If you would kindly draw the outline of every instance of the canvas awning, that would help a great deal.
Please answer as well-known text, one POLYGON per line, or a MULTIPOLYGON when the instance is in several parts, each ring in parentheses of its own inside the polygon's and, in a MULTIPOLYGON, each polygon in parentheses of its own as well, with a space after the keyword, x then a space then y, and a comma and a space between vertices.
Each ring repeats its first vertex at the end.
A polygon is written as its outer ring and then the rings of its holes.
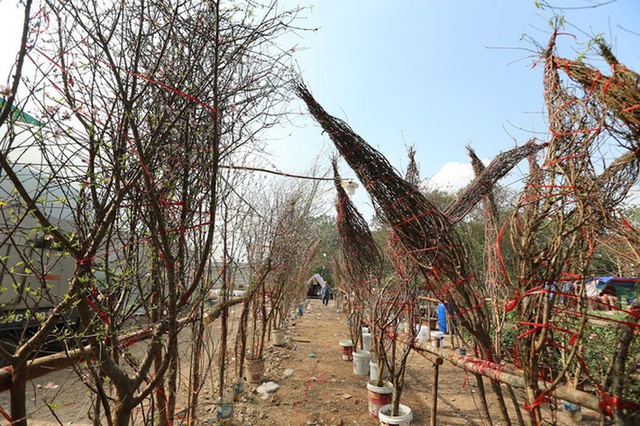
MULTIPOLYGON (((46 126, 42 122, 15 106, 12 106, 12 116, 13 120, 17 122, 21 122, 32 125, 42 127, 46 126)), ((0 108, 4 108, 6 102, 4 98, 0 96, 0 108)))
POLYGON ((628 297, 635 298, 640 295, 640 278, 634 277, 619 277, 609 276, 607 277, 598 277, 590 280, 585 283, 586 297, 592 297, 599 296, 606 288, 613 288, 615 291, 615 295, 619 297, 623 296, 628 297))

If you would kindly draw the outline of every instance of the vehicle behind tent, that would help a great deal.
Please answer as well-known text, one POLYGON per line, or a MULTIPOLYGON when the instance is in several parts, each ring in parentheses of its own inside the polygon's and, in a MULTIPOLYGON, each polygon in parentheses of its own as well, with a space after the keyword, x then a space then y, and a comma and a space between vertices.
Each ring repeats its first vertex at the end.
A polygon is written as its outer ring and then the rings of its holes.
POLYGON ((585 295, 589 298, 595 298, 600 297, 605 294, 612 295, 625 304, 630 304, 640 296, 640 278, 636 277, 620 277, 609 276, 605 277, 598 277, 585 281, 585 295))
MULTIPOLYGON (((18 194, 11 180, 4 173, 0 176, 0 331, 15 330, 22 330, 26 324, 37 326, 39 316, 47 315, 51 308, 65 297, 68 289, 68 283, 75 271, 75 261, 54 242, 47 230, 42 227, 29 212, 29 208, 18 194)), ((70 186, 54 186, 49 178, 38 170, 27 166, 16 166, 16 174, 39 208, 59 231, 69 234, 73 229, 73 201, 69 196, 74 193, 70 186)), ((70 312, 67 319, 73 322, 76 318, 75 312, 70 312)))

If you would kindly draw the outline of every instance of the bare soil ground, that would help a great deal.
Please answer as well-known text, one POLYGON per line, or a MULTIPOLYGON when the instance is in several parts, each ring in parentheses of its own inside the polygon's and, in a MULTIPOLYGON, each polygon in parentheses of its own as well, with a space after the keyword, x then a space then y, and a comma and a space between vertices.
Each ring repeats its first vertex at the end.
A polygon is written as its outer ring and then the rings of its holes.
MULTIPOLYGON (((303 316, 290 324, 286 334, 287 344, 281 347, 269 345, 264 381, 272 381, 281 387, 264 399, 255 391, 258 385, 245 385, 245 393, 235 405, 233 419, 226 424, 236 426, 265 425, 374 425, 379 423, 368 414, 366 384, 369 376, 354 375, 352 363, 341 359, 339 341, 349 336, 344 314, 337 312, 333 303, 324 308, 319 300, 311 300, 303 316), (293 371, 289 376, 284 373, 289 369, 293 371)), ((90 393, 72 370, 67 369, 33 381, 29 388, 29 424, 42 425, 90 425, 87 415, 90 404, 90 393)), ((438 425, 470 425, 479 426, 487 424, 481 412, 475 379, 446 361, 440 368, 437 419, 438 425)), ((432 362, 417 354, 411 354, 402 402, 412 408, 414 425, 429 425, 430 417, 434 369, 432 362)), ((212 390, 217 385, 212 378, 206 384, 201 395, 201 409, 195 424, 218 424, 215 413, 217 397, 212 390)), ((578 424, 559 410, 555 424, 564 425, 578 424)), ((597 424, 596 414, 586 411, 580 424, 597 424)), ((495 424, 499 425, 498 410, 490 392, 491 414, 495 413, 495 424)), ((8 394, 3 392, 0 396, 0 406, 8 411, 9 405, 8 394)), ((210 338, 215 341, 219 320, 209 325, 210 338)), ((183 347, 185 358, 189 352, 189 342, 187 337, 183 347)), ((145 424, 139 416, 134 423, 145 424)), ((217 375, 213 367, 211 377, 217 375)), ((8 424, 0 418, 0 425, 8 424)), ((183 420, 173 424, 185 424, 183 420)))

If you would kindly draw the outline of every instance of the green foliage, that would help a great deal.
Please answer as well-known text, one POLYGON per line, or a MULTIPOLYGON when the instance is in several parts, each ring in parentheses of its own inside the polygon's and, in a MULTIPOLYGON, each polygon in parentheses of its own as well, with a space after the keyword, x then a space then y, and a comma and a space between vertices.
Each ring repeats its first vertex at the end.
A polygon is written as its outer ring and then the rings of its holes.
MULTIPOLYGON (((480 282, 484 282, 484 272, 486 268, 486 248, 485 227, 482 203, 479 203, 464 219, 455 224, 456 231, 463 237, 469 257, 470 262, 480 282)), ((502 226, 512 212, 514 200, 517 195, 515 191, 505 187, 495 186, 493 192, 498 210, 498 227, 502 226)), ((509 238, 510 227, 506 226, 501 242, 501 254, 507 272, 511 277, 515 276, 515 254, 509 238)), ((425 191, 425 197, 441 211, 445 211, 449 205, 454 202, 458 194, 435 188, 425 191)))
POLYGON ((456 196, 455 192, 443 190, 439 188, 433 188, 427 190, 423 192, 428 201, 435 206, 438 210, 443 211, 455 200, 456 196))
MULTIPOLYGON (((516 310, 514 310, 505 313, 505 318, 504 323, 500 332, 500 343, 502 352, 500 355, 503 361, 513 362, 513 355, 515 351, 516 340, 518 332, 516 324, 516 310)), ((489 311, 493 311, 493 304, 497 302, 500 310, 500 306, 504 306, 504 302, 502 301, 487 300, 487 307, 489 311)), ((490 336, 493 341, 495 341, 496 333, 496 324, 492 323, 491 325, 490 336)), ((470 335, 466 336, 462 336, 466 339, 471 339, 470 335)), ((461 327, 459 331, 464 331, 461 327)))
POLYGON ((630 224, 636 228, 640 228, 640 205, 632 204, 630 205, 626 205, 618 208, 618 210, 627 220, 630 224))
POLYGON ((504 325, 501 332, 501 340, 502 354, 503 358, 510 359, 508 360, 513 361, 513 355, 515 352, 516 339, 518 334, 518 331, 516 325, 516 309, 506 313, 506 317, 504 325))
POLYGON ((334 278, 331 271, 331 265, 333 261, 339 253, 339 237, 337 231, 335 218, 327 215, 323 215, 311 219, 311 231, 313 236, 318 239, 318 246, 310 268, 309 276, 318 273, 329 283, 334 283, 334 278))
MULTIPOLYGON (((555 325, 562 330, 569 330, 570 332, 557 331, 552 335, 558 346, 548 346, 546 353, 545 365, 550 366, 557 373, 565 366, 566 360, 563 355, 571 348, 571 344, 579 344, 578 357, 573 359, 567 370, 567 379, 573 381, 570 385, 586 391, 595 390, 598 386, 607 389, 611 386, 612 373, 612 365, 619 350, 619 344, 623 329, 620 325, 628 320, 628 313, 623 311, 594 311, 590 313, 601 318, 595 318, 586 323, 583 333, 575 341, 575 336, 571 335, 571 331, 578 332, 581 320, 579 316, 569 315, 556 316, 555 325), (577 378, 576 371, 580 371, 577 378)), ((623 392, 622 398, 629 401, 640 402, 640 342, 635 335, 629 350, 629 356, 625 362, 625 370, 623 392)))
MULTIPOLYGON (((387 226, 382 226, 372 231, 372 236, 376 244, 380 247, 384 249, 388 244, 388 240, 390 232, 387 226)), ((383 262, 382 273, 382 277, 389 278, 394 273, 394 269, 389 257, 386 255, 382 257, 383 262)))
MULTIPOLYGON (((583 358, 591 375, 600 383, 605 383, 611 363, 618 350, 621 330, 616 325, 616 321, 625 322, 629 316, 624 312, 611 311, 604 314, 614 320, 604 325, 589 323, 585 331, 585 335, 588 343, 584 344, 583 358)), ((640 340, 635 336, 629 351, 630 355, 625 364, 625 384, 622 397, 640 404, 640 340)))
MULTIPOLYGON (((604 245, 598 245, 589 266, 591 269, 590 273, 596 276, 606 276, 610 275, 619 276, 636 276, 638 272, 633 264, 627 261, 621 261, 618 252, 621 250, 626 250, 624 247, 620 248, 614 243, 604 245)), ((636 205, 625 205, 618 208, 618 213, 623 217, 636 229, 640 229, 640 206, 636 205)))
POLYGON ((47 405, 50 410, 55 411, 60 407, 60 404, 59 404, 52 402, 47 402, 47 405))

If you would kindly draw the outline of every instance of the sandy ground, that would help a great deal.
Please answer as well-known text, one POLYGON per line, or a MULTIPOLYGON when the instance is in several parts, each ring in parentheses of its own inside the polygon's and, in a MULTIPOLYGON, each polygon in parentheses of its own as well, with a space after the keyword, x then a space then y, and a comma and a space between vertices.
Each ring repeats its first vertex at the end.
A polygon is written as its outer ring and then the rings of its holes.
MULTIPOLYGON (((342 360, 339 341, 348 337, 345 315, 338 312, 332 303, 324 308, 319 300, 311 300, 303 316, 289 324, 286 334, 286 344, 280 347, 269 344, 264 381, 279 385, 278 389, 264 398, 256 391, 257 385, 245 385, 245 392, 234 406, 234 416, 226 424, 239 426, 260 425, 374 425, 379 423, 368 414, 366 383, 369 377, 354 374, 352 362, 342 360)), ((90 425, 86 412, 90 409, 90 393, 70 368, 33 381, 29 386, 28 394, 30 419, 29 424, 40 425, 90 425)), ((446 362, 440 367, 437 421, 438 425, 485 425, 474 381, 462 370, 446 362)), ((402 402, 412 408, 414 425, 429 425, 430 418, 434 368, 432 362, 417 354, 411 354, 402 402)), ((195 424, 219 424, 215 413, 217 397, 212 390, 217 386, 213 377, 217 374, 213 368, 201 394, 201 408, 195 424)), ((207 331, 211 346, 215 348, 219 321, 208 325, 207 331)), ((565 425, 578 424, 563 413, 559 413, 556 424, 565 425)), ((596 416, 585 411, 581 424, 596 424, 596 416)), ((8 394, 3 392, 0 396, 0 406, 8 411, 9 405, 8 394)), ((186 362, 190 339, 186 338, 182 348, 186 362)), ((495 424, 499 425, 497 406, 492 403, 491 412, 496 414, 495 424)), ((179 419, 173 424, 187 424, 184 420, 179 419)), ((9 424, 0 418, 0 425, 9 424)), ((144 424, 139 418, 136 424, 144 424)))

